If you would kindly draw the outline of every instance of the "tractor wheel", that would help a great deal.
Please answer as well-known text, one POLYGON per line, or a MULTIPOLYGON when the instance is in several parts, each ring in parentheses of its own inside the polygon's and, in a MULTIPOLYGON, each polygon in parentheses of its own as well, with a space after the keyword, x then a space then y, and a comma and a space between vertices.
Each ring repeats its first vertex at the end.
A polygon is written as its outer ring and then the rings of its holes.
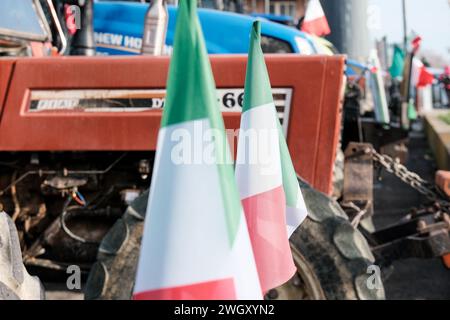
POLYGON ((117 221, 101 242, 98 253, 97 261, 92 267, 87 280, 85 292, 85 299, 91 300, 95 299, 108 300, 112 299, 127 300, 131 299, 133 290, 143 229, 148 197, 148 190, 138 197, 126 210, 122 218, 117 221))
POLYGON ((22 261, 22 255, 17 230, 11 218, 5 213, 0 211, 0 300, 43 300, 45 297, 45 291, 39 279, 28 274, 22 261))
MULTIPOLYGON (((337 203, 325 195, 300 182, 309 213, 308 217, 292 236, 290 240, 294 259, 298 270, 297 274, 286 284, 271 291, 266 295, 266 299, 384 299, 384 291, 379 275, 372 275, 367 273, 367 268, 374 263, 374 258, 363 236, 351 226, 346 216, 337 203), (375 277, 374 281, 379 288, 370 290, 366 284, 370 276, 375 277)), ((98 260, 92 268, 88 278, 85 293, 85 299, 130 299, 132 295, 142 233, 148 193, 146 192, 136 200, 126 211, 123 218, 119 220, 102 241, 99 249, 98 260)))
POLYGON ((336 300, 359 299, 363 300, 384 299, 385 296, 380 274, 373 273, 374 267, 368 267, 375 264, 371 250, 362 234, 351 226, 346 215, 337 203, 329 197, 313 189, 304 182, 300 181, 302 191, 308 210, 308 217, 290 238, 291 245, 294 261, 297 267, 297 274, 287 283, 268 292, 267 299, 323 299, 336 300))

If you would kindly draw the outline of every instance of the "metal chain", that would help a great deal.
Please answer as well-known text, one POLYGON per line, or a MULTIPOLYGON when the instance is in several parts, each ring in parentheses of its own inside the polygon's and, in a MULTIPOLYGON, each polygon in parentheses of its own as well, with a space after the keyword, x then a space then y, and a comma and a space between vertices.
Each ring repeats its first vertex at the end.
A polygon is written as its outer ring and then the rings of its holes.
POLYGON ((370 150, 373 156, 373 160, 378 163, 389 172, 393 174, 399 178, 404 182, 419 192, 424 195, 429 199, 433 201, 437 201, 441 198, 433 189, 433 185, 427 181, 421 178, 418 174, 408 170, 407 168, 398 161, 387 155, 382 155, 373 148, 370 150))

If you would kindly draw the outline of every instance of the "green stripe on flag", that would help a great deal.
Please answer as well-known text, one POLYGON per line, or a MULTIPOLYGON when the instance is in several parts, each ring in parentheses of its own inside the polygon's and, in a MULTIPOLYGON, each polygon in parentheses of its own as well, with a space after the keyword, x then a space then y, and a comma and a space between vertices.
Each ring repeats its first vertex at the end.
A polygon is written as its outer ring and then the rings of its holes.
POLYGON ((283 133, 281 125, 278 120, 280 154, 282 174, 282 181, 286 199, 286 204, 290 207, 296 207, 297 203, 298 192, 299 184, 297 179, 297 175, 291 159, 286 140, 283 133))
POLYGON ((216 95, 216 88, 200 25, 197 16, 196 0, 184 0, 179 3, 173 49, 167 84, 167 96, 162 118, 162 127, 184 122, 208 118, 213 129, 217 129, 220 135, 215 137, 217 164, 229 238, 231 245, 233 245, 238 229, 242 215, 242 208, 233 172, 230 152, 222 118, 216 95))
POLYGON ((395 45, 394 47, 394 51, 392 61, 392 63, 389 69, 390 74, 392 78, 401 77, 403 74, 404 63, 404 59, 405 59, 403 51, 399 46, 395 45))
MULTIPOLYGON (((243 112, 255 107, 261 106, 269 103, 273 103, 273 99, 270 82, 260 42, 261 36, 261 32, 260 21, 254 21, 251 32, 251 36, 250 45, 246 75, 244 101, 243 112)), ((286 204, 291 207, 295 207, 297 203, 298 184, 297 177, 290 155, 280 122, 277 120, 278 126, 279 141, 282 175, 282 181, 286 199, 286 204)))
POLYGON ((412 120, 416 120, 417 118, 417 114, 415 106, 413 101, 409 101, 407 111, 408 119, 412 120))
POLYGON ((215 94, 215 86, 204 44, 202 32, 197 18, 196 7, 196 1, 190 0, 180 2, 177 18, 173 49, 173 54, 171 60, 167 84, 167 95, 162 120, 162 126, 166 126, 182 122, 195 120, 210 117, 213 111, 217 108, 217 104, 215 94))
POLYGON ((270 82, 265 63, 260 41, 261 37, 260 36, 260 21, 254 21, 251 31, 251 37, 246 74, 244 100, 243 113, 251 108, 273 102, 273 97, 270 88, 270 82), (261 88, 269 88, 269 90, 261 90, 261 88))

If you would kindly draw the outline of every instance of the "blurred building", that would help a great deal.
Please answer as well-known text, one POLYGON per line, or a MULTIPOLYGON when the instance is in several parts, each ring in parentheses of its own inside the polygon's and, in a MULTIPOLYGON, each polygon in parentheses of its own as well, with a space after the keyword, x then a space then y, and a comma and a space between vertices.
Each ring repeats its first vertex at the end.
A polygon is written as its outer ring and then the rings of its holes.
MULTIPOLYGON (((370 47, 369 41, 370 37, 368 26, 368 0, 320 0, 322 6, 330 26, 331 32, 326 38, 333 43, 339 52, 348 54, 351 58, 362 61, 366 60, 368 56, 370 47)), ((309 0, 198 0, 201 7, 213 8, 215 9, 243 13, 251 13, 270 14, 288 16, 292 17, 293 25, 298 27, 299 23, 304 16, 309 0)), ((379 53, 385 53, 382 49, 379 53)))
POLYGON ((334 44, 339 51, 346 54, 351 58, 361 61, 365 61, 369 55, 369 51, 371 46, 369 42, 370 36, 368 25, 368 0, 321 0, 321 3, 331 29, 331 33, 326 38, 334 44))
POLYGON ((266 13, 291 16, 296 20, 304 16, 307 0, 245 0, 246 5, 248 12, 266 13))
POLYGON ((305 7, 308 0, 200 0, 201 6, 221 10, 248 13, 260 13, 291 16, 295 21, 304 16, 305 7))

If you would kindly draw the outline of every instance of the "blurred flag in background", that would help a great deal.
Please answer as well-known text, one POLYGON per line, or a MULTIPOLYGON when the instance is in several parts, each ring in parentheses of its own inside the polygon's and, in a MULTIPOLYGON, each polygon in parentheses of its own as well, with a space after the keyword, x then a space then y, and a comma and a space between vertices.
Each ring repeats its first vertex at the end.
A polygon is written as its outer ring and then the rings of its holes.
POLYGON ((399 46, 395 45, 394 46, 394 50, 393 54, 392 63, 389 69, 390 74, 392 78, 395 78, 402 77, 403 73, 404 63, 405 56, 403 51, 399 46))
POLYGON ((323 36, 331 33, 331 31, 327 20, 322 7, 319 0, 310 0, 307 6, 303 23, 302 22, 301 30, 308 33, 318 36, 323 36))

